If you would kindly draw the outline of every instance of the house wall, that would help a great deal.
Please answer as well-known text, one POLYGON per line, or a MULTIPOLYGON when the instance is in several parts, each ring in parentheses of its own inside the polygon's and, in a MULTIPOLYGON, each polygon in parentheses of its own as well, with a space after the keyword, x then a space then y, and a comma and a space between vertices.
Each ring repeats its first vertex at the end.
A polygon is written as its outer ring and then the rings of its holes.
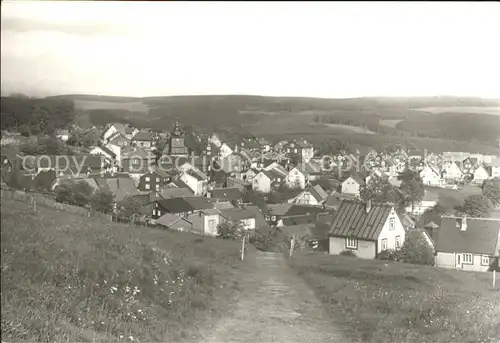
POLYGON ((387 249, 396 250, 396 237, 400 235, 400 248, 405 240, 405 235, 406 233, 402 223, 399 217, 393 208, 387 219, 377 240, 378 248, 378 252, 382 252, 382 243, 383 239, 387 239, 387 249), (391 219, 394 219, 394 229, 390 230, 390 225, 391 219))
POLYGON ((310 192, 306 191, 304 191, 295 198, 290 200, 289 203, 300 204, 317 205, 321 204, 316 200, 316 198, 311 195, 310 192), (307 195, 309 195, 308 199, 307 196, 307 195))
POLYGON ((336 255, 340 254, 343 250, 350 250, 354 252, 357 257, 365 259, 374 259, 376 256, 376 242, 371 241, 358 240, 358 249, 352 249, 346 248, 346 239, 339 237, 330 237, 329 242, 329 255, 336 255))
POLYGON ((117 131, 115 127, 113 126, 112 126, 104 133, 103 137, 105 141, 106 140, 116 133, 117 131))
POLYGON ((359 183, 350 177, 347 179, 343 181, 341 188, 341 192, 344 194, 350 194, 354 195, 359 196, 360 192, 360 187, 359 183))
POLYGON ((188 187, 195 193, 193 194, 197 196, 202 194, 202 189, 201 185, 196 178, 192 177, 192 176, 187 174, 183 174, 180 179, 181 181, 185 182, 188 187))
POLYGON ((439 175, 431 170, 427 167, 425 168, 420 173, 420 175, 424 184, 426 185, 435 186, 439 186, 441 183, 441 179, 439 175))
MULTIPOLYGON (((435 265, 438 267, 452 269, 457 269, 466 271, 485 272, 489 270, 489 265, 482 265, 482 256, 484 255, 478 254, 473 254, 473 264, 461 264, 462 268, 458 268, 456 264, 456 255, 462 253, 447 253, 437 252, 435 259, 435 265)), ((463 257, 460 258, 463 259, 463 257)))
POLYGON ((300 189, 304 189, 306 184, 306 178, 303 173, 296 168, 293 168, 286 177, 285 181, 288 187, 292 188, 299 187, 300 189))
POLYGON ((225 143, 223 143, 220 148, 220 154, 222 158, 223 158, 227 157, 233 153, 232 149, 225 143))
POLYGON ((256 191, 259 191, 265 193, 269 193, 271 190, 271 182, 268 177, 263 174, 258 174, 253 178, 252 183, 252 189, 256 191))
POLYGON ((500 178, 500 165, 499 167, 493 166, 492 169, 492 178, 500 178))
POLYGON ((307 163, 308 162, 314 157, 314 148, 304 148, 306 149, 302 149, 302 161, 307 163))
POLYGON ((204 235, 215 236, 217 235, 217 227, 221 221, 219 215, 217 214, 212 214, 208 215, 203 213, 202 218, 203 216, 203 233, 204 235))
POLYGON ((174 230, 182 232, 191 232, 195 233, 194 230, 193 224, 181 219, 174 223, 169 227, 167 228, 174 230))
POLYGON ((489 179, 490 176, 489 175, 483 167, 479 168, 474 172, 473 183, 481 183, 485 180, 489 179))

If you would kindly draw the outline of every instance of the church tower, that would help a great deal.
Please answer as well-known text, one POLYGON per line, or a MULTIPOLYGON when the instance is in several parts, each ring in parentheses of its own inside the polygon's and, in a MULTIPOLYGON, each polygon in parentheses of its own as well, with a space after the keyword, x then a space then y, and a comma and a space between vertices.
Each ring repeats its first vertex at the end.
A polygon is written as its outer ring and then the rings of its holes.
POLYGON ((169 143, 170 149, 169 154, 171 155, 178 156, 189 155, 189 149, 186 147, 185 142, 185 134, 180 125, 177 119, 176 119, 170 140, 170 145, 169 143))

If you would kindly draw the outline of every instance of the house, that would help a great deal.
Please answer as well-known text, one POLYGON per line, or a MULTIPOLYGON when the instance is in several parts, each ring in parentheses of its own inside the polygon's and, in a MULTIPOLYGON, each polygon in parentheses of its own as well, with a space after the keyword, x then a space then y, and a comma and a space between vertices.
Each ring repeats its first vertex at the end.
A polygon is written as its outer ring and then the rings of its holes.
POLYGON ((426 165, 419 173, 419 175, 424 185, 433 186, 433 187, 437 187, 441 186, 442 180, 441 182, 441 177, 440 172, 433 167, 429 165, 426 165))
POLYGON ((190 189, 188 185, 182 181, 177 179, 170 182, 164 187, 167 188, 186 188, 190 189))
POLYGON ((473 174, 475 169, 480 166, 479 165, 478 158, 476 157, 469 156, 462 161, 461 169, 463 174, 469 176, 467 177, 471 178, 473 174))
POLYGON ((139 194, 133 179, 122 174, 118 175, 99 177, 95 177, 94 179, 97 183, 99 187, 102 191, 108 191, 112 193, 115 197, 115 202, 119 202, 126 198, 127 196, 139 194))
POLYGON ((208 179, 207 175, 196 169, 190 169, 184 172, 183 172, 179 179, 184 182, 194 193, 196 195, 205 195, 207 191, 208 187, 208 179))
POLYGON ((309 188, 303 191, 298 195, 294 198, 288 201, 290 203, 296 204, 317 205, 321 205, 325 202, 328 197, 328 195, 318 183, 317 185, 309 187, 309 188))
POLYGON ((158 225, 169 229, 183 232, 193 232, 193 223, 185 217, 178 216, 174 214, 167 213, 162 216, 154 222, 158 225))
POLYGON ((220 165, 221 169, 228 174, 232 174, 232 175, 245 172, 250 166, 250 161, 247 161, 245 157, 238 153, 231 154, 226 156, 221 155, 221 158, 218 164, 220 165))
POLYGON ((500 157, 494 157, 496 158, 492 158, 491 165, 491 177, 494 178, 500 178, 500 157))
POLYGON ((251 137, 243 137, 241 140, 240 145, 241 149, 245 149, 254 152, 259 152, 263 151, 263 149, 259 143, 255 138, 251 137))
POLYGON ((405 239, 406 232, 396 211, 392 204, 365 202, 344 200, 341 204, 334 218, 329 234, 330 238, 329 251, 330 254, 339 254, 343 251, 348 250, 353 251, 359 258, 371 259, 375 258, 380 252, 390 249, 400 249, 405 239))
POLYGON ((57 138, 65 142, 67 142, 69 138, 69 131, 65 129, 58 129, 55 134, 57 138))
POLYGON ((241 190, 242 191, 244 191, 248 189, 251 189, 252 185, 250 182, 247 182, 243 180, 241 180, 237 178, 228 176, 227 178, 226 176, 226 186, 229 188, 237 188, 241 190))
POLYGON ((358 197, 360 196, 360 187, 365 184, 364 180, 360 177, 356 175, 352 175, 347 178, 342 182, 341 186, 341 190, 342 194, 349 194, 358 197))
POLYGON ((153 168, 155 162, 153 157, 150 152, 146 152, 144 149, 137 147, 128 147, 122 152, 121 163, 121 167, 123 172, 128 173, 135 179, 139 179, 143 175, 149 173, 153 168))
POLYGON ((442 173, 442 178, 443 178, 449 183, 458 182, 456 181, 461 181, 464 175, 460 166, 461 162, 451 161, 444 161, 443 165, 441 173, 442 173))
POLYGON ((227 180, 228 174, 223 170, 218 169, 220 168, 214 167, 216 168, 211 168, 207 173, 208 179, 209 177, 208 189, 218 189, 227 187, 227 180))
POLYGON ((253 178, 252 183, 252 188, 253 190, 265 193, 270 193, 273 188, 277 186, 284 180, 284 176, 280 173, 274 170, 265 171, 267 170, 262 170, 253 178))
POLYGON ((177 198, 163 199, 156 201, 154 206, 152 216, 154 220, 162 216, 166 213, 169 213, 187 217, 189 214, 196 213, 202 210, 211 209, 214 207, 213 202, 208 199, 201 197, 186 197, 184 198, 177 198))
POLYGON ((193 191, 189 188, 187 186, 185 187, 180 188, 174 187, 169 187, 161 188, 158 192, 161 198, 165 199, 174 198, 193 197, 194 195, 193 191))
POLYGON ((218 232, 218 225, 221 223, 220 210, 216 209, 207 208, 187 215, 186 217, 189 221, 193 223, 193 227, 192 232, 198 234, 206 236, 217 236, 218 232))
POLYGON ((137 128, 129 126, 127 126, 124 133, 125 137, 129 140, 132 140, 132 136, 133 137, 140 131, 137 128))
POLYGON ((162 170, 158 169, 157 170, 149 172, 139 177, 138 190, 144 192, 149 192, 153 190, 159 191, 162 188, 172 180, 172 175, 162 170))
POLYGON ((491 168, 487 166, 483 165, 478 166, 473 172, 472 177, 472 183, 477 184, 482 184, 485 180, 490 179, 491 175, 491 168))
POLYGON ((101 155, 111 162, 115 162, 117 157, 116 153, 110 149, 104 146, 96 146, 89 151, 89 154, 96 155, 101 155))
POLYGON ((256 222, 255 215, 252 211, 246 209, 238 208, 232 208, 228 209, 220 210, 221 214, 221 222, 228 221, 235 223, 242 223, 244 230, 255 230, 256 226, 256 222))
POLYGON ((209 198, 215 199, 219 201, 225 201, 230 202, 234 204, 239 204, 242 202, 243 198, 243 193, 239 188, 235 187, 231 188, 225 188, 215 189, 208 191, 207 196, 209 198))
POLYGON ((439 201, 439 194, 432 190, 426 189, 423 197, 421 201, 414 203, 413 206, 411 204, 405 208, 405 211, 410 214, 416 216, 421 215, 427 210, 431 209, 436 206, 439 201))
POLYGON ((267 206, 267 211, 265 214, 265 218, 269 225, 276 227, 281 227, 285 225, 297 225, 299 224, 315 222, 318 214, 326 212, 326 209, 317 206, 297 204, 271 204, 267 206))
POLYGON ((312 144, 303 139, 296 139, 287 143, 281 148, 287 158, 295 162, 302 162, 306 163, 314 157, 314 148, 312 144))
POLYGON ((223 142, 219 148, 219 153, 222 159, 232 154, 237 151, 237 144, 227 141, 228 142, 223 142))
POLYGON ((286 176, 285 181, 286 185, 290 188, 297 188, 304 189, 306 186, 309 180, 308 179, 308 174, 301 168, 297 167, 293 167, 288 173, 286 176))
POLYGON ((143 131, 138 131, 132 138, 130 143, 134 146, 140 147, 147 150, 152 150, 156 149, 156 145, 158 140, 158 136, 154 133, 155 132, 142 130, 143 131))
POLYGON ((500 220, 480 218, 469 218, 465 216, 461 218, 453 217, 443 217, 441 223, 435 246, 435 265, 438 267, 456 269, 470 271, 487 271, 499 266, 500 244, 500 220))
POLYGON ((118 123, 108 124, 104 131, 102 137, 104 142, 109 142, 109 138, 110 139, 117 134, 121 134, 125 135, 126 129, 128 125, 126 124, 118 123))

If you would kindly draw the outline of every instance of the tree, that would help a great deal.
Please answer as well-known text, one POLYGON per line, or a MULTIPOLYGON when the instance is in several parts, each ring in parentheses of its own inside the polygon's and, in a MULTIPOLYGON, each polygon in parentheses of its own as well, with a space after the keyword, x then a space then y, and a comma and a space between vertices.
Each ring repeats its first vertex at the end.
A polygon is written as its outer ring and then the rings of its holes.
POLYGON ((363 201, 371 200, 378 202, 386 202, 397 203, 400 201, 400 197, 399 193, 395 187, 391 185, 387 178, 383 177, 372 177, 368 183, 360 187, 360 196, 363 201))
POLYGON ((423 235, 419 234, 415 234, 408 236, 398 254, 398 260, 401 262, 422 265, 434 265, 434 252, 431 246, 430 247, 423 235))
POLYGON ((412 213, 413 213, 414 204, 422 200, 425 194, 425 190, 422 182, 419 177, 418 179, 403 180, 399 188, 401 196, 402 205, 404 206, 411 205, 412 213))
POLYGON ((78 206, 87 207, 91 202, 92 196, 94 191, 92 187, 87 183, 83 181, 78 182, 73 182, 65 184, 60 185, 55 189, 56 193, 56 201, 73 205, 78 206))
POLYGON ((258 207, 262 212, 267 212, 267 204, 265 199, 263 195, 262 194, 251 189, 247 189, 244 193, 243 198, 243 202, 247 203, 251 203, 258 207))
POLYGON ((397 179, 403 182, 407 181, 414 180, 420 181, 421 179, 419 173, 416 171, 406 168, 403 172, 399 173, 397 179))
POLYGON ((228 221, 222 223, 218 225, 217 230, 217 236, 223 239, 228 239, 235 240, 242 239, 243 235, 245 235, 245 230, 241 222, 236 223, 230 222, 232 221, 228 221))
POLYGON ((108 191, 97 191, 99 192, 94 193, 91 199, 92 208, 97 211, 105 213, 111 213, 113 210, 113 201, 114 197, 113 193, 112 193, 108 191))
POLYGON ((463 207, 461 208, 461 212, 473 217, 486 217, 489 215, 492 208, 492 204, 489 198, 483 195, 472 195, 465 199, 463 207))
POLYGON ((485 180, 482 185, 482 191, 483 195, 489 199, 491 201, 494 206, 496 206, 500 205, 500 181, 499 179, 496 179, 492 180, 485 180))

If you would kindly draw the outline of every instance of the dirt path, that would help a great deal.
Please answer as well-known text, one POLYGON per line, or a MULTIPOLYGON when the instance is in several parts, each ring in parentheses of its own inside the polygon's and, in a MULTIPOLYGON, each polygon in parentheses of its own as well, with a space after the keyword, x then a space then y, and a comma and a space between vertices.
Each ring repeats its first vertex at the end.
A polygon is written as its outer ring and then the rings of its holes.
POLYGON ((256 265, 252 272, 242 282, 243 296, 235 306, 233 313, 219 322, 212 331, 211 336, 203 342, 205 343, 244 342, 279 342, 294 343, 315 342, 342 343, 347 342, 342 333, 342 329, 332 323, 332 319, 327 316, 323 310, 321 304, 307 284, 292 271, 281 254, 259 252, 254 261, 256 265))

